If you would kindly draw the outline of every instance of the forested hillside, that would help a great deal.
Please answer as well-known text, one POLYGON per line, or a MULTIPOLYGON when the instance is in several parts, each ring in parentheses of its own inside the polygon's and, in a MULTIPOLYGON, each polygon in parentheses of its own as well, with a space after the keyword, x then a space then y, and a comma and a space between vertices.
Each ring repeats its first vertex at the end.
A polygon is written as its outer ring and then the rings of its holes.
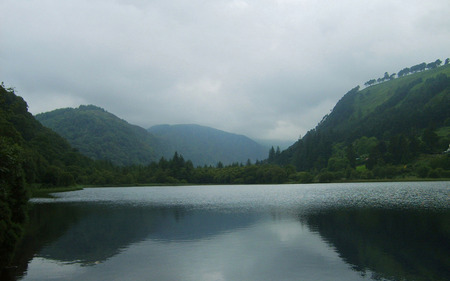
POLYGON ((95 174, 96 168, 93 161, 73 150, 66 140, 42 125, 29 113, 27 104, 22 98, 15 95, 13 89, 8 89, 2 84, 0 88, 0 265, 7 263, 13 252, 15 243, 21 234, 22 225, 26 219, 27 204, 29 191, 40 186, 48 187, 74 185, 76 181, 82 182, 88 178, 90 174, 95 174))
POLYGON ((321 122, 293 145, 270 161, 283 165, 292 164, 300 171, 307 171, 322 175, 324 181, 346 178, 390 178, 401 175, 406 176, 416 175, 423 177, 449 177, 450 162, 449 155, 442 153, 449 148, 450 140, 450 65, 432 67, 428 70, 422 69, 410 74, 405 74, 395 79, 391 78, 361 90, 358 86, 343 96, 329 115, 325 116, 321 122))
POLYGON ((164 140, 170 147, 173 152, 177 151, 187 159, 191 160, 195 166, 211 165, 215 165, 220 162, 225 165, 236 163, 245 163, 249 160, 254 163, 257 160, 264 160, 267 156, 267 149, 254 141, 245 136, 230 133, 208 127, 191 124, 189 125, 160 125, 149 128, 148 131, 164 140))
POLYGON ((143 128, 130 124, 123 120, 99 107, 91 105, 83 106, 76 108, 70 108, 58 109, 50 112, 38 114, 34 117, 44 125, 50 128, 68 140, 72 146, 79 150, 83 154, 93 159, 111 161, 113 164, 125 166, 135 164, 148 164, 170 154, 167 147, 166 143, 150 134, 143 128))

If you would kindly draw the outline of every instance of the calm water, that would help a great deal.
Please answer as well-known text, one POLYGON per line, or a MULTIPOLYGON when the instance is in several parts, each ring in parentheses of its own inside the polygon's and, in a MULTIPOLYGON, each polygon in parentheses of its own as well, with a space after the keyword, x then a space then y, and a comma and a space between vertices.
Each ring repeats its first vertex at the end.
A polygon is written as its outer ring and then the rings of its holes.
POLYGON ((20 248, 16 263, 17 267, 9 273, 19 280, 328 280, 450 280, 450 182, 427 182, 423 183, 384 183, 292 185, 231 186, 150 187, 98 188, 59 194, 57 199, 35 200, 31 211, 27 234, 20 248))

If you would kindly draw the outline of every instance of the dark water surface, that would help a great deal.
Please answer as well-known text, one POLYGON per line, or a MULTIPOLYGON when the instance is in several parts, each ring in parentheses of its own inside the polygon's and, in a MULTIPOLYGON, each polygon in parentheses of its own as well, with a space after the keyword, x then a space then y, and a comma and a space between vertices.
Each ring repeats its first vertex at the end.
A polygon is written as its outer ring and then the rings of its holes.
POLYGON ((450 280, 450 182, 416 182, 412 183, 378 183, 287 185, 221 186, 95 188, 59 194, 57 199, 34 199, 26 235, 16 258, 17 268, 12 268, 10 274, 21 280, 332 280, 450 280))

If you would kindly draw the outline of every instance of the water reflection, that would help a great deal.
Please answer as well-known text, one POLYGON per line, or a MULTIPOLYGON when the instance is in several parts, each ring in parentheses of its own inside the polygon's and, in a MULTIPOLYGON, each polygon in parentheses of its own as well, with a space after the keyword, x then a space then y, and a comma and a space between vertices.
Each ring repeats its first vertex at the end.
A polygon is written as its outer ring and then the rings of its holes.
POLYGON ((293 205, 263 208, 219 208, 178 204, 167 205, 143 204, 114 204, 106 202, 36 203, 32 209, 26 235, 16 258, 17 269, 11 275, 24 276, 23 280, 204 280, 450 280, 449 271, 450 215, 447 208, 403 208, 359 206, 343 207, 316 205, 312 208, 297 208, 293 205))
POLYGON ((412 209, 351 209, 331 209, 311 214, 300 214, 299 218, 301 222, 305 223, 338 251, 339 255, 356 270, 364 275, 369 271, 374 273, 373 279, 385 278, 391 280, 450 280, 450 261, 449 257, 450 249, 450 215, 448 211, 412 209))
POLYGON ((180 240, 196 240, 205 239, 209 236, 239 228, 245 227, 254 221, 254 216, 250 214, 237 216, 233 214, 208 211, 190 211, 181 207, 158 207, 144 206, 136 207, 125 205, 88 204, 38 204, 33 207, 27 237, 24 241, 39 239, 38 256, 69 263, 74 262, 86 265, 102 262, 119 253, 122 249, 126 249, 129 245, 147 239, 170 242, 180 240))

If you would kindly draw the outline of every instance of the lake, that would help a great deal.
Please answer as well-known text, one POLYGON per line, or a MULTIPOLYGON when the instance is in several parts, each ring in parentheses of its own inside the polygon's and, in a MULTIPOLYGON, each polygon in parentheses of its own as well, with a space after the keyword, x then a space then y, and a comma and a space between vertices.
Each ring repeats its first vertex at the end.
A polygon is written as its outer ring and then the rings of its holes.
POLYGON ((249 185, 215 186, 96 188, 57 194, 55 199, 33 199, 26 234, 19 248, 14 267, 9 269, 8 276, 13 280, 266 280, 450 280, 450 182, 406 182, 402 183, 366 183, 287 185, 249 185))

